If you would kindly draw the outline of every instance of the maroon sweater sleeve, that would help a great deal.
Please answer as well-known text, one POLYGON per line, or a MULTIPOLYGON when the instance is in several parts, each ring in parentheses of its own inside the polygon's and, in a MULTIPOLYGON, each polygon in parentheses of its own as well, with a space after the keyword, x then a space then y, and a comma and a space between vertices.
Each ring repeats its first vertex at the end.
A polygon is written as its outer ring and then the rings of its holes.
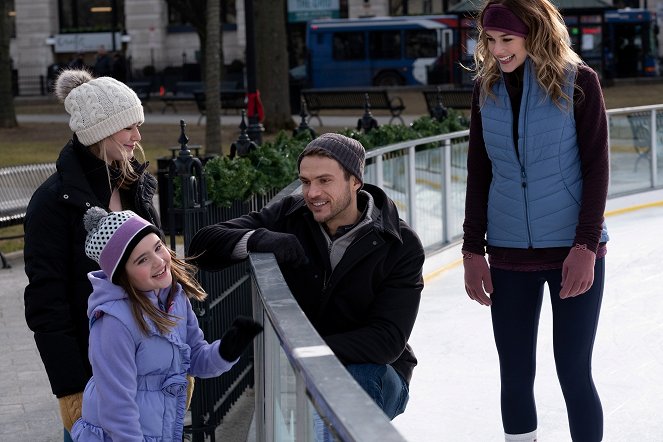
POLYGON ((574 96, 574 109, 577 135, 583 180, 582 202, 576 234, 575 243, 580 244, 586 244, 589 249, 596 252, 598 248, 604 216, 609 180, 609 155, 607 118, 603 96, 597 74, 587 66, 581 66, 578 71, 576 82, 577 87, 574 96))
MULTIPOLYGON (((574 97, 574 113, 583 180, 582 202, 576 234, 575 243, 586 244, 590 250, 596 251, 599 243, 608 186, 609 170, 607 120, 602 92, 596 73, 587 66, 579 66, 574 97)), ((463 245, 462 250, 484 255, 486 243, 488 193, 492 179, 492 167, 485 148, 479 103, 479 80, 474 86, 471 114, 467 167, 468 171, 465 210, 463 245)))
POLYGON ((487 228, 487 209, 489 189, 492 178, 492 166, 485 147, 479 103, 480 81, 475 82, 471 107, 469 143, 467 161, 467 181, 465 207, 465 217, 463 225, 464 236, 462 249, 474 253, 484 255, 486 243, 485 236, 487 228))

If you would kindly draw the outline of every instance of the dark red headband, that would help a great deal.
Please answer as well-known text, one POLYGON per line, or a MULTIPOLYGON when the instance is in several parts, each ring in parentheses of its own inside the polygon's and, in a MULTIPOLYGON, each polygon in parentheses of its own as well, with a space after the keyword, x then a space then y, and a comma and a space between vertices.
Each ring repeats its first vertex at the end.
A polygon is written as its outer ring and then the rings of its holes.
POLYGON ((484 29, 498 31, 526 38, 529 32, 528 26, 509 9, 505 6, 500 4, 491 4, 484 10, 482 25, 484 29))

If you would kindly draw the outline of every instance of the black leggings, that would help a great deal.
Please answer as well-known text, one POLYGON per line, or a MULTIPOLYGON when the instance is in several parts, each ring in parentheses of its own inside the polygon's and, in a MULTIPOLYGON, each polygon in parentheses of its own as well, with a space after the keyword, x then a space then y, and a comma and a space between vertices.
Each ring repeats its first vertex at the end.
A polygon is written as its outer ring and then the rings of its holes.
POLYGON ((588 292, 573 298, 559 299, 561 269, 532 272, 509 271, 491 268, 491 275, 494 288, 491 311, 494 335, 500 362, 502 418, 505 434, 521 434, 531 432, 537 429, 537 417, 533 390, 536 367, 536 355, 537 333, 545 282, 549 286, 553 317, 553 344, 556 369, 566 404, 571 435, 574 441, 591 442, 602 440, 603 431, 603 414, 601 404, 591 375, 591 360, 603 292, 605 263, 603 258, 596 261, 593 285, 588 292))

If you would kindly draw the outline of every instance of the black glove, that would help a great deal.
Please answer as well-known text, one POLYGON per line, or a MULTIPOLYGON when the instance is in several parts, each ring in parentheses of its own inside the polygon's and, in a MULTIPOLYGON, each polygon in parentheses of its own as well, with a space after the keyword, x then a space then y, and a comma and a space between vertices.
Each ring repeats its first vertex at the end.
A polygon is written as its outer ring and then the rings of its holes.
POLYGON ((263 328, 260 324, 249 317, 243 316, 238 316, 233 322, 228 330, 223 334, 219 347, 219 355, 225 360, 230 362, 236 360, 252 342, 253 338, 262 332, 263 328))
POLYGON ((279 264, 288 264, 297 267, 307 264, 308 260, 302 247, 299 241, 295 235, 287 233, 274 232, 263 228, 259 228, 250 236, 247 242, 247 247, 248 251, 257 252, 271 252, 275 255, 276 259, 279 264))

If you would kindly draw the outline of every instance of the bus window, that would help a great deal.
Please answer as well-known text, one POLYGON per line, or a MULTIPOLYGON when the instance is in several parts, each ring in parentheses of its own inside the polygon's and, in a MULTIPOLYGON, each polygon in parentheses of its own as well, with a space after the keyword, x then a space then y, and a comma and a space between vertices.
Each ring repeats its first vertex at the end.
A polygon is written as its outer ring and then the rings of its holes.
POLYGON ((401 35, 399 30, 393 31, 375 31, 369 32, 369 57, 372 59, 396 59, 401 58, 401 48, 400 39, 401 35))
POLYGON ((405 57, 411 59, 436 57, 438 44, 437 41, 437 34, 435 30, 405 30, 405 57))
POLYGON ((365 59, 364 36, 364 32, 339 32, 333 34, 333 54, 332 56, 334 60, 360 60, 365 59))

